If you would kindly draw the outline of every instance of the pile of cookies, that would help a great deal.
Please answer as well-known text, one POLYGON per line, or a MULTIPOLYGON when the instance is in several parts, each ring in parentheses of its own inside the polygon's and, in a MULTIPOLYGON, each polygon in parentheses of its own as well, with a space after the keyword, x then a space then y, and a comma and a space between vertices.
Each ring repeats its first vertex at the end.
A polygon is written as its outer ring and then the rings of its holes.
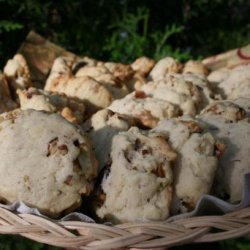
POLYGON ((250 144, 248 140, 250 133, 250 65, 241 65, 232 69, 226 69, 210 72, 200 61, 189 61, 183 65, 173 58, 165 57, 157 62, 146 57, 137 58, 130 66, 120 63, 98 61, 87 57, 82 58, 60 57, 55 60, 43 89, 38 89, 31 78, 29 68, 23 55, 18 54, 7 62, 0 77, 0 201, 8 204, 18 200, 38 209, 44 214, 54 217, 70 212, 81 206, 90 208, 100 221, 110 221, 114 223, 154 220, 164 220, 173 215, 193 210, 203 194, 212 194, 234 203, 239 202, 242 194, 242 176, 250 170, 250 144), (82 196, 90 197, 82 202, 82 196))

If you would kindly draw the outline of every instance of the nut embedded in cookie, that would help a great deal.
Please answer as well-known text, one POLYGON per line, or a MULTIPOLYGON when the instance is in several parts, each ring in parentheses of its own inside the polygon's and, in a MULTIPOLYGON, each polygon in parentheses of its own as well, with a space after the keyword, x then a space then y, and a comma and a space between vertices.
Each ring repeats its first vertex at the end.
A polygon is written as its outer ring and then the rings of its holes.
POLYGON ((173 182, 172 163, 176 157, 175 153, 168 144, 165 139, 157 135, 148 135, 140 131, 136 128, 132 128, 127 132, 121 132, 113 138, 112 145, 110 171, 103 180, 101 185, 104 201, 100 204, 96 206, 96 213, 101 219, 110 221, 114 223, 120 222, 156 220, 163 220, 168 218, 170 205, 172 198, 172 186, 173 182))
POLYGON ((68 211, 81 205, 81 195, 88 195, 92 189, 92 182, 96 175, 96 170, 97 164, 89 143, 83 132, 76 126, 62 118, 60 115, 47 113, 33 110, 16 110, 11 112, 0 115, 0 142, 1 146, 0 155, 0 174, 1 178, 0 185, 0 198, 10 203, 17 201, 21 201, 32 207, 38 208, 43 213, 52 216, 56 216, 66 210, 68 211))

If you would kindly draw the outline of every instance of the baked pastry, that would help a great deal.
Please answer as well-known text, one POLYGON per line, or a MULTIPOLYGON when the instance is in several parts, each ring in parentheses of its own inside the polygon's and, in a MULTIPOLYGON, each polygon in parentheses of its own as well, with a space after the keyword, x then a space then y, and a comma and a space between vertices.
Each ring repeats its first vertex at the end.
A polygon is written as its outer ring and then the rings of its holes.
POLYGON ((69 97, 78 99, 84 102, 92 112, 97 110, 103 108, 107 107, 113 101, 113 97, 111 93, 102 85, 98 82, 91 78, 87 77, 76 77, 78 78, 67 76, 57 77, 52 81, 46 82, 45 89, 47 91, 56 92, 64 94, 69 97))
POLYGON ((32 85, 31 80, 29 69, 26 61, 24 57, 20 54, 16 54, 13 58, 13 59, 8 60, 7 63, 4 68, 3 72, 7 79, 8 83, 10 86, 12 90, 28 88, 32 85))
POLYGON ((143 85, 146 84, 147 80, 146 79, 141 73, 137 72, 135 72, 133 76, 134 77, 132 77, 125 82, 126 85, 130 93, 131 92, 132 92, 136 90, 140 90, 143 85))
POLYGON ((152 128, 156 126, 159 121, 160 120, 177 116, 181 113, 178 107, 166 101, 150 97, 149 97, 142 91, 136 91, 121 99, 113 101, 111 105, 107 108, 115 112, 128 115, 137 119, 143 126, 152 128))
POLYGON ((76 71, 75 76, 78 77, 88 76, 94 78, 102 76, 100 75, 111 74, 111 72, 103 65, 95 66, 91 66, 87 65, 78 69, 78 71, 76 71))
POLYGON ((58 76, 67 75, 71 75, 72 73, 73 66, 74 66, 76 62, 76 58, 72 57, 59 57, 55 59, 51 69, 50 76, 58 76))
POLYGON ((137 72, 141 75, 145 77, 147 77, 147 76, 154 66, 155 65, 155 61, 154 60, 144 56, 136 59, 131 65, 132 69, 137 72))
MULTIPOLYGON (((250 96, 250 76, 249 79, 242 80, 238 85, 236 85, 238 86, 233 89, 232 90, 228 96, 228 99, 235 99, 244 97, 249 98, 250 96)), ((250 68, 249 69, 250 71, 250 68)))
POLYGON ((108 63, 104 63, 104 66, 109 69, 109 70, 117 80, 118 81, 122 84, 126 86, 128 91, 130 92, 140 89, 141 87, 146 81, 145 75, 140 72, 142 71, 137 71, 133 70, 132 65, 127 65, 119 63, 107 62, 108 63))
POLYGON ((141 89, 143 91, 149 96, 166 101, 172 103, 177 106, 182 110, 183 114, 195 115, 199 111, 201 102, 201 94, 198 88, 190 81, 186 81, 182 75, 178 74, 167 74, 164 79, 153 82, 148 83, 144 85, 141 89))
POLYGON ((209 73, 208 70, 204 64, 200 61, 189 60, 189 61, 185 63, 183 70, 184 75, 186 73, 190 73, 202 75, 206 76, 209 73))
POLYGON ((215 138, 213 137, 211 133, 207 133, 203 132, 200 124, 189 117, 181 117, 183 118, 178 118, 161 121, 156 128, 152 130, 153 133, 160 134, 167 138, 171 146, 177 153, 177 158, 174 165, 174 192, 173 201, 171 206, 171 210, 173 214, 184 212, 194 209, 201 196, 210 192, 213 182, 216 170, 218 166, 218 161, 216 153, 221 153, 217 149, 218 145, 215 138))
MULTIPOLYGON (((82 67, 76 63, 70 59, 64 58, 56 59, 52 68, 51 73, 46 82, 45 89, 47 91, 62 93, 72 98, 76 98, 82 101, 87 105, 88 113, 92 114, 94 112, 100 109, 105 108, 115 99, 119 99, 129 93, 125 83, 123 83, 128 75, 131 78, 130 74, 126 75, 122 70, 118 71, 121 67, 119 65, 109 66, 112 70, 117 69, 117 71, 111 72, 104 64, 100 62, 96 64, 96 66, 84 65, 82 67)), ((133 70, 131 69, 131 70, 133 74, 133 70)))
POLYGON ((136 128, 132 128, 126 132, 121 132, 113 138, 110 163, 108 173, 104 178, 101 185, 103 193, 99 194, 96 201, 96 212, 99 218, 113 222, 113 223, 152 220, 165 220, 169 215, 169 210, 172 197, 172 189, 173 177, 171 164, 176 157, 175 153, 170 147, 164 138, 157 136, 150 136, 141 132, 136 128))
POLYGON ((32 87, 27 90, 16 90, 20 101, 20 108, 23 110, 29 109, 42 110, 49 112, 61 114, 64 118, 71 122, 80 124, 84 121, 85 111, 85 107, 84 103, 67 97, 64 95, 57 94, 52 92, 50 93, 46 91, 38 89, 32 87))
POLYGON ((199 112, 201 110, 209 104, 217 100, 223 99, 222 98, 219 94, 214 91, 210 83, 204 75, 198 74, 188 73, 186 74, 179 75, 179 77, 184 79, 185 82, 190 82, 194 84, 197 88, 198 89, 201 96, 201 100, 198 108, 199 112))
POLYGON ((221 101, 217 101, 208 105, 205 109, 201 111, 200 117, 207 120, 207 118, 216 118, 220 119, 223 118, 225 122, 230 123, 237 122, 245 118, 246 116, 246 111, 242 108, 231 101, 229 100, 225 100, 221 101))
POLYGON ((52 216, 56 216, 65 210, 69 211, 79 206, 81 202, 81 195, 88 195, 92 189, 93 179, 96 175, 96 161, 91 149, 89 142, 81 130, 73 124, 68 122, 59 115, 32 110, 21 111, 20 109, 7 113, 0 114, 0 124, 1 128, 0 135, 1 146, 0 155, 1 159, 0 166, 0 174, 1 178, 0 187, 0 194, 1 200, 7 203, 11 203, 15 201, 21 201, 30 206, 38 208, 43 213, 52 216))
POLYGON ((227 78, 230 72, 230 69, 226 68, 222 68, 211 72, 207 77, 207 78, 209 81, 210 82, 217 85, 218 84, 227 78))
POLYGON ((149 80, 155 81, 159 80, 164 79, 167 74, 172 73, 177 73, 181 70, 182 66, 178 61, 171 57, 165 57, 157 62, 149 74, 148 79, 149 77, 149 80))
POLYGON ((127 65, 119 63, 109 62, 105 62, 104 65, 114 76, 115 77, 120 80, 120 81, 124 83, 129 80, 129 79, 133 77, 134 73, 134 71, 130 65, 127 65))
POLYGON ((111 92, 114 99, 118 99, 123 97, 128 94, 128 90, 125 84, 119 79, 112 74, 111 73, 104 65, 99 65, 101 66, 85 66, 81 68, 76 72, 75 76, 78 77, 90 77, 97 81, 103 85, 111 92))
POLYGON ((206 123, 205 129, 216 136, 218 138, 225 143, 224 152, 219 159, 219 167, 216 176, 215 188, 216 194, 220 197, 228 199, 232 202, 240 202, 242 195, 242 190, 243 186, 242 179, 244 174, 250 171, 250 165, 249 167, 250 157, 249 153, 250 151, 250 142, 249 144, 250 128, 249 119, 246 119, 246 111, 239 106, 229 101, 220 101, 222 102, 212 104, 201 113, 197 118, 198 119, 206 123))
POLYGON ((104 166, 108 163, 111 150, 111 145, 113 137, 121 131, 127 131, 131 126, 135 125, 135 121, 131 117, 117 113, 107 109, 104 109, 97 112, 87 121, 82 125, 83 129, 88 135, 91 141, 93 149, 94 149, 95 155, 98 161, 98 172, 100 172, 104 166))
POLYGON ((17 104, 12 100, 8 85, 6 80, 4 76, 0 73, 0 113, 6 112, 14 109, 17 108, 17 104))
POLYGON ((233 100, 229 100, 232 102, 244 109, 245 113, 246 111, 246 116, 250 118, 250 96, 249 98, 245 97, 241 97, 233 100))
POLYGON ((220 82, 218 86, 224 94, 224 97, 229 98, 230 95, 233 90, 238 88, 238 86, 242 83, 250 85, 250 64, 245 64, 247 65, 242 65, 235 68, 230 71, 228 75, 224 80, 220 82))

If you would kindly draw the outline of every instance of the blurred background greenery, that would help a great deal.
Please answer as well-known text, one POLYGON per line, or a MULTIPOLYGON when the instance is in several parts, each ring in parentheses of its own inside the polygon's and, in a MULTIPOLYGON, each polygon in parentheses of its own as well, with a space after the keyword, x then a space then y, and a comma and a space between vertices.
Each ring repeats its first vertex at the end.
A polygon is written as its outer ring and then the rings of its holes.
POLYGON ((29 31, 33 29, 52 41, 79 55, 88 55, 97 59, 121 61, 127 64, 139 56, 144 55, 158 59, 166 55, 173 56, 181 60, 192 58, 201 58, 244 45, 250 43, 250 0, 244 0, 144 0, 57 0, 0 0, 0 67, 4 64, 7 59, 13 55, 20 45, 29 31))
MULTIPOLYGON (((32 29, 54 42, 79 55, 87 55, 101 60, 118 61, 129 63, 137 57, 144 55, 157 59, 167 55, 173 56, 182 61, 192 58, 202 58, 245 45, 250 43, 250 0, 133 0, 41 0, 0 0, 0 67, 2 68, 5 63, 17 50, 28 33, 32 29)), ((0 249, 56 249, 45 245, 32 242, 16 236, 0 236, 0 249)), ((244 239, 224 241, 220 243, 180 247, 174 249, 223 249, 250 250, 250 240, 244 239)))

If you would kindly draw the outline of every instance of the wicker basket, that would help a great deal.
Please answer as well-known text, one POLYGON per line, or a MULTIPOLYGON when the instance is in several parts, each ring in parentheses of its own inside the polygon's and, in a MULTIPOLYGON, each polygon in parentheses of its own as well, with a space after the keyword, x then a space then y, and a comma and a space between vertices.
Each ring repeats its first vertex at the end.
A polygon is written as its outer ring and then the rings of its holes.
POLYGON ((140 249, 163 248, 191 243, 197 243, 212 242, 244 236, 250 233, 250 207, 220 216, 206 216, 194 217, 186 219, 180 219, 176 221, 167 223, 141 223, 137 224, 133 223, 123 224, 113 226, 75 221, 53 221, 39 216, 28 214, 16 214, 4 208, 0 208, 0 234, 17 234, 38 242, 45 243, 50 245, 68 248, 73 248, 94 250, 125 249, 140 249))
MULTIPOLYGON (((73 248, 94 250, 117 249, 158 249, 190 243, 197 243, 212 242, 244 236, 250 233, 250 207, 233 212, 219 216, 204 216, 181 219, 171 222, 153 223, 131 223, 112 226, 100 224, 75 221, 55 221, 38 216, 29 214, 15 213, 0 207, 0 234, 17 234, 35 241, 65 248, 73 248)), ((26 39, 26 41, 20 48, 19 53, 23 53, 28 60, 31 69, 32 77, 38 81, 43 80, 52 64, 54 58, 60 54, 68 54, 63 49, 50 43, 33 32, 31 32, 26 39), (41 50, 46 51, 43 55, 41 50)), ((250 57, 246 56, 250 50, 250 44, 246 47, 228 52, 218 56, 205 59, 203 62, 210 70, 216 70, 221 67, 232 67, 239 64, 250 62, 250 57)))

